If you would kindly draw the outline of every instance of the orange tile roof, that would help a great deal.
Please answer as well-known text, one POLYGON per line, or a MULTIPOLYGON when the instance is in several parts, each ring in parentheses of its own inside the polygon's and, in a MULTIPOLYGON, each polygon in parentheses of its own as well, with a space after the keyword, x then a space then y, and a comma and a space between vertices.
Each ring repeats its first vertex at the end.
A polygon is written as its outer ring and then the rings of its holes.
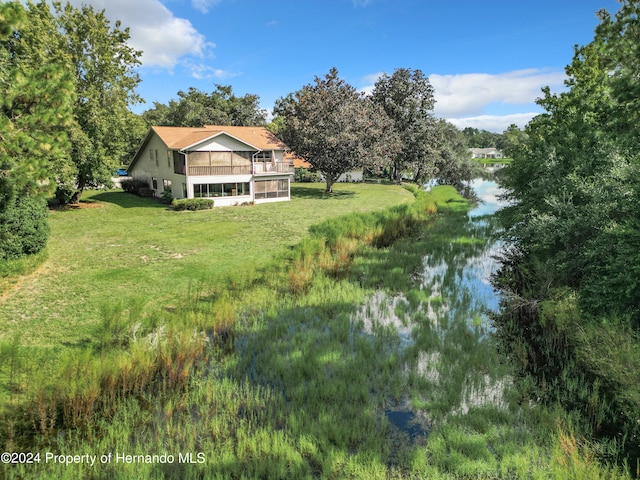
POLYGON ((183 149, 187 148, 220 134, 225 133, 249 145, 261 150, 283 150, 287 148, 286 145, 264 127, 250 126, 215 126, 193 127, 175 127, 157 126, 151 128, 170 149, 183 149))
POLYGON ((285 152, 284 157, 285 162, 289 163, 293 163, 295 168, 300 168, 300 167, 308 169, 313 166, 307 161, 291 152, 285 152))

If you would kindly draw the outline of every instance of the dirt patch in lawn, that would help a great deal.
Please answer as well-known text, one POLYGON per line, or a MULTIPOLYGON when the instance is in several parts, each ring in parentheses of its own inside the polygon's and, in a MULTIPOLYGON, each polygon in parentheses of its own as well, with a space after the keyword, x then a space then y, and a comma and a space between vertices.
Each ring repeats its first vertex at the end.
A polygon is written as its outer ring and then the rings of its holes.
POLYGON ((102 202, 88 201, 80 201, 79 203, 75 204, 59 205, 61 204, 49 204, 49 207, 51 210, 62 211, 85 209, 104 208, 104 204, 102 202))

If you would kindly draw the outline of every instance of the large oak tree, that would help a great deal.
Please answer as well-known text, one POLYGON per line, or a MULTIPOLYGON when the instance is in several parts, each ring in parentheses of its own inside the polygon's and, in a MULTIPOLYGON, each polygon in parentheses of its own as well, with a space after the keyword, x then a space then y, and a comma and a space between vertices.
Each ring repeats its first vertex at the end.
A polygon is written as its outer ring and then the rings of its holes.
POLYGON ((326 192, 332 192, 332 186, 342 174, 357 168, 365 168, 379 173, 394 157, 399 150, 399 144, 391 121, 380 107, 343 80, 339 78, 337 69, 333 68, 322 78, 316 76, 314 84, 308 84, 285 101, 280 102, 280 107, 285 123, 279 130, 282 139, 300 157, 310 162, 314 169, 322 174, 326 182, 326 192))
POLYGON ((433 160, 437 154, 438 136, 436 121, 433 115, 433 110, 435 103, 434 90, 429 81, 420 70, 413 70, 405 68, 399 68, 391 75, 383 74, 375 84, 372 96, 373 101, 382 107, 393 123, 394 128, 401 140, 402 148, 394 156, 390 171, 390 179, 395 182, 400 182, 404 173, 413 172, 421 172, 423 176, 437 173, 433 160))
POLYGON ((141 100, 135 91, 141 79, 134 70, 140 63, 139 58, 142 53, 129 46, 129 30, 121 28, 120 22, 111 23, 103 10, 97 11, 91 6, 83 6, 77 9, 68 4, 64 7, 56 3, 54 7, 61 37, 59 46, 70 58, 75 84, 76 98, 73 110, 75 122, 69 132, 72 144, 71 157, 75 167, 75 185, 66 184, 66 189, 74 192, 71 201, 77 201, 85 187, 109 184, 114 171, 128 152, 136 131, 141 125, 128 108, 141 100))

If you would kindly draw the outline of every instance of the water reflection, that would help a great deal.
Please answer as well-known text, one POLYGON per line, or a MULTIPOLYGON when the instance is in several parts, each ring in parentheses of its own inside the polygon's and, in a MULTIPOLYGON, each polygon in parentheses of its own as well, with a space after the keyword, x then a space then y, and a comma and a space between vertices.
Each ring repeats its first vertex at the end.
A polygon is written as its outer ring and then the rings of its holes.
MULTIPOLYGON (((400 348, 409 387, 405 395, 413 400, 401 402, 385 410, 389 423, 404 431, 407 418, 426 417, 433 422, 451 415, 464 415, 472 408, 487 405, 500 408, 504 406, 503 393, 508 378, 495 360, 495 347, 487 312, 498 307, 499 300, 490 283, 490 278, 498 266, 496 256, 501 252, 501 245, 497 238, 497 227, 492 216, 500 207, 499 186, 493 181, 477 179, 470 184, 479 200, 478 205, 466 214, 443 214, 437 225, 429 230, 429 250, 423 259, 422 270, 416 290, 392 297, 380 292, 373 296, 354 320, 362 323, 366 331, 373 333, 379 328, 395 327, 400 338, 400 348)), ((429 430, 424 424, 424 433, 429 430)))

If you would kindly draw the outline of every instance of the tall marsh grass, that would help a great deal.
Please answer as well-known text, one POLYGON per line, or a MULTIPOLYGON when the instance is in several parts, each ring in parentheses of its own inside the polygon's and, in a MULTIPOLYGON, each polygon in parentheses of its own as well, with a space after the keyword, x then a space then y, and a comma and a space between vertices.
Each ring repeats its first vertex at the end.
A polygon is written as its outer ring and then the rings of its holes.
MULTIPOLYGON (((416 203, 379 213, 353 214, 313 227, 308 238, 261 270, 247 270, 221 284, 193 284, 188 296, 164 308, 153 308, 143 302, 105 307, 93 343, 37 353, 20 346, 19 340, 2 346, 0 436, 5 450, 72 454, 120 452, 133 455, 203 453, 205 461, 159 464, 1 465, 4 478, 116 478, 237 479, 368 478, 562 478, 563 468, 604 473, 609 478, 623 477, 624 472, 603 468, 577 446, 572 450, 571 436, 551 437, 558 430, 548 413, 529 412, 518 407, 498 408, 489 402, 469 405, 467 411, 452 411, 451 405, 464 399, 464 373, 476 371, 475 381, 480 384, 496 359, 487 356, 490 348, 474 351, 491 343, 481 330, 454 322, 438 330, 429 323, 427 308, 437 308, 436 292, 417 286, 427 245, 448 243, 445 232, 435 239, 431 232, 439 211, 460 211, 466 203, 451 189, 438 187, 429 194, 415 188, 416 203), (381 290, 393 293, 406 292, 406 301, 391 303, 400 324, 420 324, 410 332, 414 348, 405 345, 395 324, 357 320, 367 296, 381 290), (384 413, 389 404, 401 403, 408 395, 414 410, 428 410, 434 425, 428 437, 412 438, 392 425, 384 413), (536 425, 550 425, 540 437, 536 425)), ((455 248, 477 248, 473 241, 455 248)))

